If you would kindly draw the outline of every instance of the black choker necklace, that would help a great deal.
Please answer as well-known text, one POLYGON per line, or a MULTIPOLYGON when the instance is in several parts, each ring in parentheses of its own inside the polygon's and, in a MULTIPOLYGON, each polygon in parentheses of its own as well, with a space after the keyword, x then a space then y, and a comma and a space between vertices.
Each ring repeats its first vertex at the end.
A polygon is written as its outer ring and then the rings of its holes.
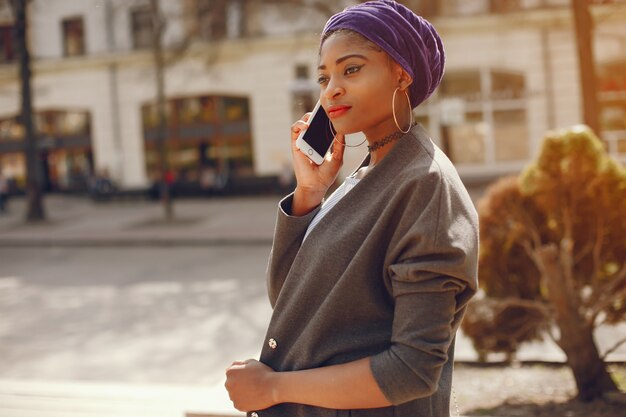
POLYGON ((393 141, 398 139, 404 135, 405 133, 401 131, 396 131, 375 142, 371 145, 368 145, 368 150, 370 153, 392 142, 393 141))

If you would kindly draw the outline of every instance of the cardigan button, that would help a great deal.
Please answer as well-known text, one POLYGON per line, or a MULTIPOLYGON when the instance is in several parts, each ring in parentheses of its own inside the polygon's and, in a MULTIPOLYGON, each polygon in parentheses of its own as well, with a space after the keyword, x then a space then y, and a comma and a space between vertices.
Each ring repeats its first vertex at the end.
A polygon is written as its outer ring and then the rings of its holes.
POLYGON ((275 339, 274 338, 270 338, 268 342, 269 347, 272 349, 276 349, 277 347, 277 343, 275 339))

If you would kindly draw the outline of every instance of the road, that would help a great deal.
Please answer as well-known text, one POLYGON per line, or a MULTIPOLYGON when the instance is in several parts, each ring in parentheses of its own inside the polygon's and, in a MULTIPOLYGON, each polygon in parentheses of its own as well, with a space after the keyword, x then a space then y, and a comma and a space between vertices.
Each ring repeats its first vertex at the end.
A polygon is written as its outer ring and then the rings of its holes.
MULTIPOLYGON (((190 409, 214 415, 236 415, 223 387, 224 370, 234 359, 257 358, 271 313, 266 294, 264 275, 270 244, 232 244, 224 246, 116 247, 44 247, 0 248, 0 399, 0 417, 140 417, 181 417, 190 409)), ((519 359, 564 360, 563 354, 552 343, 534 343, 521 349, 519 359)), ((617 329, 605 329, 597 335, 601 345, 609 346, 626 335, 626 324, 617 329)), ((468 339, 458 334, 456 359, 474 361, 475 354, 468 339)), ((459 386, 460 398, 468 394, 459 386)), ((626 357, 624 345, 618 357, 626 357)))
POLYGON ((257 357, 271 312, 266 296, 264 275, 269 245, 248 246, 143 248, 139 247, 111 248, 0 248, 0 379, 64 380, 148 384, 186 384, 213 385, 223 381, 223 372, 233 359, 257 357))

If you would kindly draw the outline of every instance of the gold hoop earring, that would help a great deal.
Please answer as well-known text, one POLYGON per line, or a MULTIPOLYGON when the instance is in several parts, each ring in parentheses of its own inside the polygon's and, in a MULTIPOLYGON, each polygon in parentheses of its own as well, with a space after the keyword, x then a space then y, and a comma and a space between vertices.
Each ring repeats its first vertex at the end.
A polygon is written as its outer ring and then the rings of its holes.
POLYGON ((399 124, 396 116, 395 105, 395 100, 396 94, 399 89, 399 87, 397 87, 394 91, 392 99, 392 112, 394 120, 395 123, 400 132, 404 133, 404 134, 408 133, 413 125, 414 121, 413 120, 413 111, 412 113, 410 98, 406 90, 404 90, 405 95, 407 99, 408 105, 409 103, 410 121, 409 126, 407 130, 406 131, 402 130, 402 129, 399 124))
MULTIPOLYGON (((362 142, 357 145, 349 145, 346 143, 345 142, 343 143, 339 142, 336 138, 336 133, 337 132, 333 133, 333 128, 331 121, 329 119, 328 124, 329 122, 329 127, 331 134, 333 134, 333 141, 340 145, 344 146, 345 147, 358 147, 362 145, 367 139, 366 137, 362 142)), ((344 141, 345 141, 345 135, 344 137, 344 141)))

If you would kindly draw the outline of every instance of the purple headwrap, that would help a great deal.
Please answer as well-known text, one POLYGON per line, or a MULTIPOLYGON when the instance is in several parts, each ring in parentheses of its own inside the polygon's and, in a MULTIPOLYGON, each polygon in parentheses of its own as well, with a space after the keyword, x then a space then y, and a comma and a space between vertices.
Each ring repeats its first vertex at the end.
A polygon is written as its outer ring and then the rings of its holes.
POLYGON ((322 40, 327 33, 342 29, 347 29, 357 32, 380 47, 396 61, 412 77, 413 82, 408 91, 413 109, 429 97, 440 83, 444 73, 445 55, 442 41, 433 26, 425 19, 419 16, 403 5, 391 0, 370 1, 348 8, 343 11, 332 16, 327 22, 322 34, 322 40))

